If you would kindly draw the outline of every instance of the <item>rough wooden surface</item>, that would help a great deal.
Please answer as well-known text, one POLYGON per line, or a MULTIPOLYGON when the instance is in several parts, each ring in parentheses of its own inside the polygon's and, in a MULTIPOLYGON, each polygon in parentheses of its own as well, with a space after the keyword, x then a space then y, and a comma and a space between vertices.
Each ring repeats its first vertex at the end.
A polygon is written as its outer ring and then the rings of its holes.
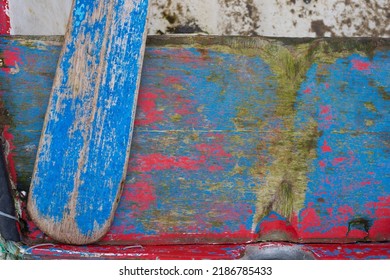
MULTIPOLYGON (((283 240, 297 242, 325 242, 386 241, 390 240, 389 123, 389 40, 275 40, 260 38, 226 37, 155 37, 150 39, 146 52, 136 119, 132 150, 123 194, 110 231, 100 243, 119 244, 228 243, 283 240)), ((44 110, 59 49, 57 42, 42 40, 11 39, 1 38, 1 56, 6 62, 0 74, 2 97, 11 117, 9 131, 13 136, 14 154, 19 189, 27 192, 44 110)), ((49 241, 25 215, 28 226, 26 242, 36 243, 49 241)))
POLYGON ((28 210, 35 223, 47 234, 58 241, 75 244, 84 244, 94 242, 101 238, 109 229, 119 200, 126 171, 132 132, 146 36, 145 30, 148 1, 121 0, 81 1, 75 0, 63 50, 61 54, 48 107, 38 151, 29 195, 28 210))
POLYGON ((56 259, 92 259, 137 260, 141 259, 148 260, 234 260, 238 259, 277 260, 303 260, 307 259, 328 260, 372 260, 389 259, 390 255, 390 243, 376 243, 372 244, 368 243, 350 244, 295 244, 272 242, 265 242, 257 244, 214 244, 155 246, 78 246, 46 244, 32 249, 22 248, 26 250, 24 258, 29 259, 45 260, 56 259))

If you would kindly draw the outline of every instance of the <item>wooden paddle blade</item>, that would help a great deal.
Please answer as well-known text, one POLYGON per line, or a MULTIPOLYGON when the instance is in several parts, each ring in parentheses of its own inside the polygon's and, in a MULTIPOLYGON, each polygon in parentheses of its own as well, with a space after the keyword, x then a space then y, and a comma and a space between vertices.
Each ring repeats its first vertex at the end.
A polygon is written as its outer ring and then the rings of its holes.
POLYGON ((145 30, 148 6, 148 0, 75 0, 64 47, 61 54, 37 154, 28 204, 28 210, 33 220, 47 235, 61 242, 76 244, 87 244, 99 240, 109 229, 119 200, 123 183, 126 173, 132 133, 146 34, 145 30))

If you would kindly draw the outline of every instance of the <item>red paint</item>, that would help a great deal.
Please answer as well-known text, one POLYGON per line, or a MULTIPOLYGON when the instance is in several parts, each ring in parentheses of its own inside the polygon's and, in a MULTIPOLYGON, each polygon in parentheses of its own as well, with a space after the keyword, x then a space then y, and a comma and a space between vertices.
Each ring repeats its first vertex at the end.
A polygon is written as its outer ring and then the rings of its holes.
POLYGON ((136 209, 139 213, 140 212, 144 211, 150 208, 150 207, 156 200, 155 187, 150 184, 151 183, 145 182, 136 182, 138 183, 131 184, 126 186, 124 191, 122 195, 122 199, 132 202, 136 204, 136 209))
POLYGON ((195 148, 206 155, 214 157, 224 157, 231 158, 232 156, 232 154, 228 153, 224 150, 223 145, 222 145, 215 143, 210 144, 202 143, 203 144, 199 144, 195 145, 195 148))
POLYGON ((268 219, 262 222, 258 230, 259 234, 259 239, 264 238, 268 235, 270 235, 281 232, 286 235, 286 237, 290 240, 298 240, 299 237, 297 232, 293 225, 286 220, 281 220, 280 218, 273 214, 271 214, 268 218, 268 219))
POLYGON ((352 64, 353 64, 352 68, 359 71, 366 71, 370 69, 372 65, 370 62, 365 62, 357 59, 353 59, 355 60, 352 60, 352 64))
POLYGON ((325 88, 327 89, 331 88, 330 87, 329 83, 325 83, 325 88))
POLYGON ((173 169, 198 170, 205 164, 206 160, 206 156, 194 157, 194 158, 183 156, 168 156, 161 154, 151 154, 147 155, 137 155, 136 158, 130 161, 130 171, 139 172, 145 172, 166 170, 173 169))
POLYGON ((301 231, 305 232, 308 228, 313 227, 319 227, 321 224, 321 220, 319 215, 318 214, 312 206, 309 206, 309 207, 303 210, 300 215, 301 220, 300 225, 301 231))
POLYGON ((330 113, 330 106, 321 106, 320 114, 326 114, 330 113))
POLYGON ((320 167, 324 168, 325 166, 326 168, 326 164, 325 161, 321 160, 319 163, 320 167))
POLYGON ((20 57, 20 50, 16 48, 15 49, 11 49, 5 50, 2 51, 2 56, 5 67, 2 67, 1 70, 7 73, 11 73, 12 70, 19 65, 23 64, 23 63, 20 57))
POLYGON ((332 165, 334 165, 334 166, 338 164, 342 163, 347 160, 349 159, 345 157, 337 157, 339 158, 334 158, 332 161, 332 165))
POLYGON ((327 121, 331 121, 333 117, 330 115, 328 117, 327 115, 324 119, 327 121))
POLYGON ((246 229, 244 225, 240 225, 239 229, 235 231, 230 231, 228 230, 220 232, 213 232, 209 229, 197 230, 193 232, 185 231, 187 232, 180 232, 178 231, 174 233, 159 232, 154 235, 152 234, 148 235, 144 233, 143 234, 139 233, 135 234, 130 233, 124 234, 112 234, 110 231, 101 242, 114 244, 119 242, 119 244, 132 244, 155 245, 187 244, 199 244, 216 243, 223 244, 249 242, 256 240, 257 235, 250 230, 246 229))
POLYGON ((183 116, 188 115, 195 114, 195 112, 193 108, 194 107, 187 104, 183 104, 179 107, 179 105, 176 109, 175 107, 175 113, 180 115, 183 116))
POLYGON ((353 229, 349 231, 347 235, 348 238, 358 239, 362 240, 368 236, 368 233, 366 231, 357 229, 353 229))
POLYGON ((164 98, 161 93, 163 92, 161 91, 158 92, 159 94, 154 93, 149 91, 145 92, 141 90, 139 96, 137 106, 137 116, 135 120, 135 125, 142 126, 149 125, 154 123, 164 121, 163 113, 164 114, 163 110, 158 110, 156 107, 156 98, 164 98))
POLYGON ((372 217, 376 219, 370 229, 369 234, 370 239, 381 241, 388 241, 390 238, 390 196, 387 197, 381 197, 378 202, 371 202, 366 204, 366 207, 370 208, 373 207, 374 209, 374 213, 371 213, 372 217))
POLYGON ((208 166, 208 170, 211 172, 215 172, 224 170, 225 169, 221 166, 213 165, 209 167, 208 166))
POLYGON ((326 140, 325 140, 321 148, 322 152, 324 153, 328 152, 332 152, 332 150, 330 146, 328 144, 326 140))
POLYGON ((241 258, 244 254, 247 246, 256 247, 260 250, 264 248, 275 247, 286 247, 293 246, 298 247, 307 252, 311 252, 317 260, 328 260, 371 259, 390 258, 390 243, 381 243, 339 244, 304 244, 300 245, 282 242, 264 242, 256 244, 214 245, 181 245, 155 246, 151 245, 147 246, 133 245, 135 246, 101 246, 97 245, 81 246, 62 245, 60 244, 36 247, 31 250, 27 250, 26 257, 30 256, 36 259, 85 259, 90 258, 113 259, 117 259, 172 260, 231 260, 241 258))
POLYGON ((168 86, 174 84, 180 84, 181 82, 181 78, 172 76, 168 77, 166 77, 163 81, 163 85, 166 86, 168 86))
POLYGON ((184 49, 179 49, 181 50, 176 50, 174 58, 180 63, 190 64, 194 64, 191 66, 194 68, 196 68, 198 64, 204 64, 205 60, 204 63, 200 58, 200 57, 196 55, 192 52, 184 49))
POLYGON ((311 251, 317 259, 329 260, 356 259, 376 259, 385 257, 386 259, 390 259, 390 244, 370 243, 372 244, 310 244, 304 245, 304 248, 311 251))
POLYGON ((240 244, 234 245, 180 245, 158 246, 142 246, 138 245, 130 246, 105 246, 93 245, 80 247, 67 245, 57 245, 53 246, 46 246, 38 247, 28 251, 27 255, 31 254, 34 258, 43 259, 85 259, 90 258, 97 259, 112 259, 116 260, 120 259, 127 260, 125 259, 164 260, 200 260, 204 259, 211 260, 230 260, 239 258, 244 254, 245 246, 240 244))
POLYGON ((164 54, 164 51, 159 49, 155 49, 150 52, 152 53, 160 56, 164 54))
POLYGON ((7 12, 9 8, 8 4, 8 0, 1 0, 0 3, 0 35, 9 35, 10 33, 11 26, 10 25, 10 19, 7 13, 7 12))
POLYGON ((348 206, 341 206, 340 208, 339 206, 338 212, 342 215, 348 215, 352 216, 354 215, 354 211, 352 207, 348 206))
POLYGON ((363 186, 371 185, 372 183, 372 182, 368 180, 369 181, 364 181, 360 182, 360 185, 363 186))
POLYGON ((311 88, 308 87, 302 92, 306 94, 311 94, 312 92, 311 88))

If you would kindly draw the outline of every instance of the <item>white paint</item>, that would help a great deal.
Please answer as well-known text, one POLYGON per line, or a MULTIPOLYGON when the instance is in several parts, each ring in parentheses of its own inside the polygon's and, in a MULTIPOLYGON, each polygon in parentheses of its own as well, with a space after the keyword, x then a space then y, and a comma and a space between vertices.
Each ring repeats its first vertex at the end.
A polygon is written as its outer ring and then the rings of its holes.
POLYGON ((11 35, 63 35, 65 32, 72 3, 72 0, 9 0, 9 12, 11 28, 11 35))
MULTIPOLYGON (((372 37, 370 36, 390 37, 390 25, 388 15, 390 4, 390 0, 373 0, 369 1, 363 0, 312 0, 307 4, 302 0, 289 1, 277 0, 172 0, 151 0, 149 16, 148 34, 173 33, 172 29, 182 26, 193 26, 207 34, 220 35, 255 35, 285 37, 314 37, 320 35, 325 36, 372 37), (317 34, 311 25, 313 21, 323 23, 323 27, 317 34), (254 11, 258 17, 253 17, 254 11)), ((9 0, 11 24, 11 34, 18 35, 61 35, 65 33, 68 16, 72 0, 9 0)))

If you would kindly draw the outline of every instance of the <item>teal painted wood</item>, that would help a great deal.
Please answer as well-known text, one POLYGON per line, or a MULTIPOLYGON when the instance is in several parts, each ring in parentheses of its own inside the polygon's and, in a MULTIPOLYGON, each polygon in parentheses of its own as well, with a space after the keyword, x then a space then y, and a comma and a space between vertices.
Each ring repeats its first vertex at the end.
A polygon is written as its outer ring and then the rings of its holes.
POLYGON ((103 237, 109 228, 118 202, 126 173, 132 133, 146 34, 145 29, 148 5, 148 0, 76 0, 74 4, 70 23, 55 78, 37 154, 28 205, 28 209, 32 218, 42 231, 58 241, 75 244, 93 243, 103 237))

